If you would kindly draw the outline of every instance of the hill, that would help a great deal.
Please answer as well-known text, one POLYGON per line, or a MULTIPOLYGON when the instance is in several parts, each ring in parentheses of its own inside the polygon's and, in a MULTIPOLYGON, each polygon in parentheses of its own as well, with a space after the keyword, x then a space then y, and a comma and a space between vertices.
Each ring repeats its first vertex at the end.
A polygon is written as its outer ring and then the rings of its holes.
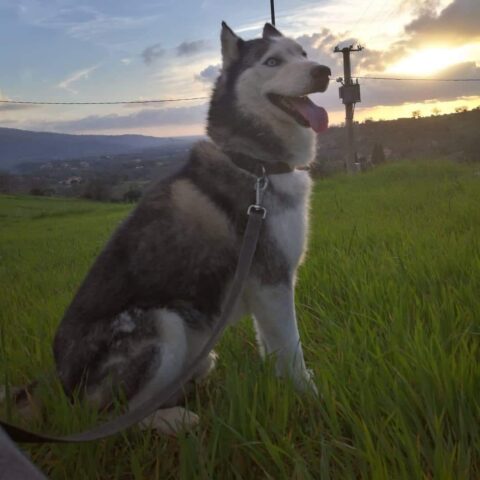
MULTIPOLYGON (((407 159, 447 157, 457 161, 480 161, 480 109, 458 113, 432 116, 423 118, 403 118, 387 121, 373 121, 367 120, 362 123, 356 123, 354 128, 358 157, 368 162, 371 158, 375 144, 381 145, 385 151, 387 160, 402 160, 407 159)), ((346 133, 344 127, 330 127, 325 133, 319 136, 318 149, 316 164, 317 171, 322 174, 329 174, 343 169, 346 143, 346 133)))
MULTIPOLYGON (((37 195, 78 196, 100 200, 120 200, 137 198, 152 180, 168 176, 183 165, 191 145, 200 137, 159 138, 136 135, 110 136, 86 136, 31 132, 0 128, 0 192, 5 193, 33 193, 37 195), (6 165, 11 165, 16 174, 1 171, 6 165), (7 156, 9 151, 18 153, 7 156)), ((366 168, 380 161, 389 161, 424 158, 448 158, 457 162, 480 161, 480 109, 447 115, 441 115, 423 118, 407 118, 390 121, 366 121, 361 124, 355 124, 355 132, 359 166, 366 168), (378 155, 376 159, 371 155, 375 147, 378 155)), ((344 169, 346 137, 344 128, 334 126, 319 136, 317 156, 311 172, 318 176, 327 176, 344 169)))
POLYGON ((142 151, 146 149, 159 149, 172 152, 188 148, 196 137, 184 137, 162 138, 138 135, 77 135, 43 132, 37 132, 6 128, 0 128, 0 170, 12 171, 17 170, 22 163, 36 163, 48 161, 79 159, 95 156, 124 154, 142 151))

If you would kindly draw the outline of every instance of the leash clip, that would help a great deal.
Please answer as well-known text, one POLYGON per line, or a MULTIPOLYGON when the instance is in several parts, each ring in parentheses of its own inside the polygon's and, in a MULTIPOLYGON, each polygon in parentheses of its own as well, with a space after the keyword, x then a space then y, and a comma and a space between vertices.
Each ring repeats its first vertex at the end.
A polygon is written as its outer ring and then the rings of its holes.
POLYGON ((261 175, 256 177, 255 188, 256 197, 255 200, 255 204, 253 204, 248 207, 247 214, 250 215, 254 212, 262 214, 262 218, 265 219, 267 214, 266 208, 261 205, 263 200, 263 196, 269 182, 268 178, 266 175, 265 167, 261 166, 261 175))
POLYGON ((261 206, 252 204, 252 205, 249 206, 247 211, 247 215, 252 215, 252 213, 258 213, 262 215, 262 219, 265 219, 267 214, 267 209, 261 206))

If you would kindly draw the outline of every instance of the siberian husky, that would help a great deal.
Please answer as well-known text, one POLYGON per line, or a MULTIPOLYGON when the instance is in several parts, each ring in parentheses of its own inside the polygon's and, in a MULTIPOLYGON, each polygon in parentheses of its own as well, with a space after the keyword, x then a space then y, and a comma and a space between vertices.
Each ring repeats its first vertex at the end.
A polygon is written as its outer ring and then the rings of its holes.
MULTIPOLYGON (((54 353, 58 374, 68 395, 80 388, 87 400, 102 408, 112 402, 112 391, 121 390, 132 408, 142 403, 152 389, 156 390, 176 377, 197 354, 210 336, 211 328, 222 311, 222 303, 232 280, 247 219, 246 212, 253 199, 257 166, 264 165, 270 183, 264 195, 264 205, 268 212, 260 237, 248 283, 231 323, 248 313, 253 316, 261 354, 274 354, 278 375, 289 376, 299 390, 316 390, 311 373, 305 366, 295 312, 294 293, 296 271, 305 251, 308 222, 310 180, 308 172, 297 168, 307 166, 315 156, 316 133, 326 129, 328 121, 326 111, 308 99, 307 94, 326 91, 331 73, 329 68, 311 61, 298 43, 284 36, 270 24, 265 25, 262 38, 244 41, 222 22, 221 43, 223 65, 212 95, 208 117, 208 139, 193 146, 188 163, 179 173, 159 183, 147 193, 133 212, 117 230, 96 260, 65 314, 54 339, 54 353)), ((178 407, 179 397, 144 423, 166 432, 174 431, 181 423, 196 424, 197 416, 178 407)), ((214 366, 216 356, 212 353, 192 375, 192 381, 203 378, 214 366)))

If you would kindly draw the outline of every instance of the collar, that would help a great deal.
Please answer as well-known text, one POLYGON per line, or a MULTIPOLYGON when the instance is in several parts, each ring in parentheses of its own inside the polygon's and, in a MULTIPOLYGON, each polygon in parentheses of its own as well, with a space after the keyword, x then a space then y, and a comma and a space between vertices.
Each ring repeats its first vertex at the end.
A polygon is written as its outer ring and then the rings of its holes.
POLYGON ((254 175, 259 175, 261 172, 261 167, 264 167, 266 175, 277 174, 284 174, 293 172, 295 169, 285 162, 268 162, 260 160, 242 153, 228 151, 225 152, 231 161, 238 167, 254 175))

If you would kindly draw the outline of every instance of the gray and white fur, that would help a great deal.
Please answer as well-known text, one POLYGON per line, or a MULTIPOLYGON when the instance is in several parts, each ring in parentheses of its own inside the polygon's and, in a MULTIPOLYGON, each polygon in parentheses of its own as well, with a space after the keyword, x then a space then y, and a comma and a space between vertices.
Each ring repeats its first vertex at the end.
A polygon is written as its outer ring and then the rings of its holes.
MULTIPOLYGON (((211 328, 218 317, 235 268, 246 223, 246 211, 254 199, 254 175, 231 161, 237 155, 258 163, 284 162, 293 168, 308 165, 313 159, 316 139, 313 131, 268 99, 269 92, 289 98, 327 89, 329 69, 308 60, 299 44, 283 36, 269 24, 265 26, 262 38, 248 41, 241 40, 226 24, 222 24, 221 38, 223 66, 212 95, 208 119, 208 139, 193 146, 187 165, 177 174, 155 185, 113 235, 96 260, 63 317, 54 340, 54 354, 58 373, 67 395, 79 390, 87 400, 101 407, 108 405, 116 391, 122 391, 132 408, 141 403, 151 389, 158 389, 177 375, 197 354, 210 335, 211 328), (279 60, 278 65, 265 64, 271 57, 279 60)), ((276 355, 277 374, 289 376, 300 390, 316 390, 310 373, 305 366, 295 313, 294 294, 296 270, 304 255, 308 226, 308 206, 311 182, 307 171, 294 169, 290 173, 270 174, 264 202, 268 215, 262 231, 247 287, 231 323, 248 313, 253 315, 261 353, 276 355)), ((189 424, 197 422, 195 415, 180 409, 172 410, 182 399, 177 398, 153 419, 153 425, 165 432, 164 423, 180 419, 189 424)), ((215 356, 211 354, 192 376, 192 380, 204 377, 214 365, 215 356)))

